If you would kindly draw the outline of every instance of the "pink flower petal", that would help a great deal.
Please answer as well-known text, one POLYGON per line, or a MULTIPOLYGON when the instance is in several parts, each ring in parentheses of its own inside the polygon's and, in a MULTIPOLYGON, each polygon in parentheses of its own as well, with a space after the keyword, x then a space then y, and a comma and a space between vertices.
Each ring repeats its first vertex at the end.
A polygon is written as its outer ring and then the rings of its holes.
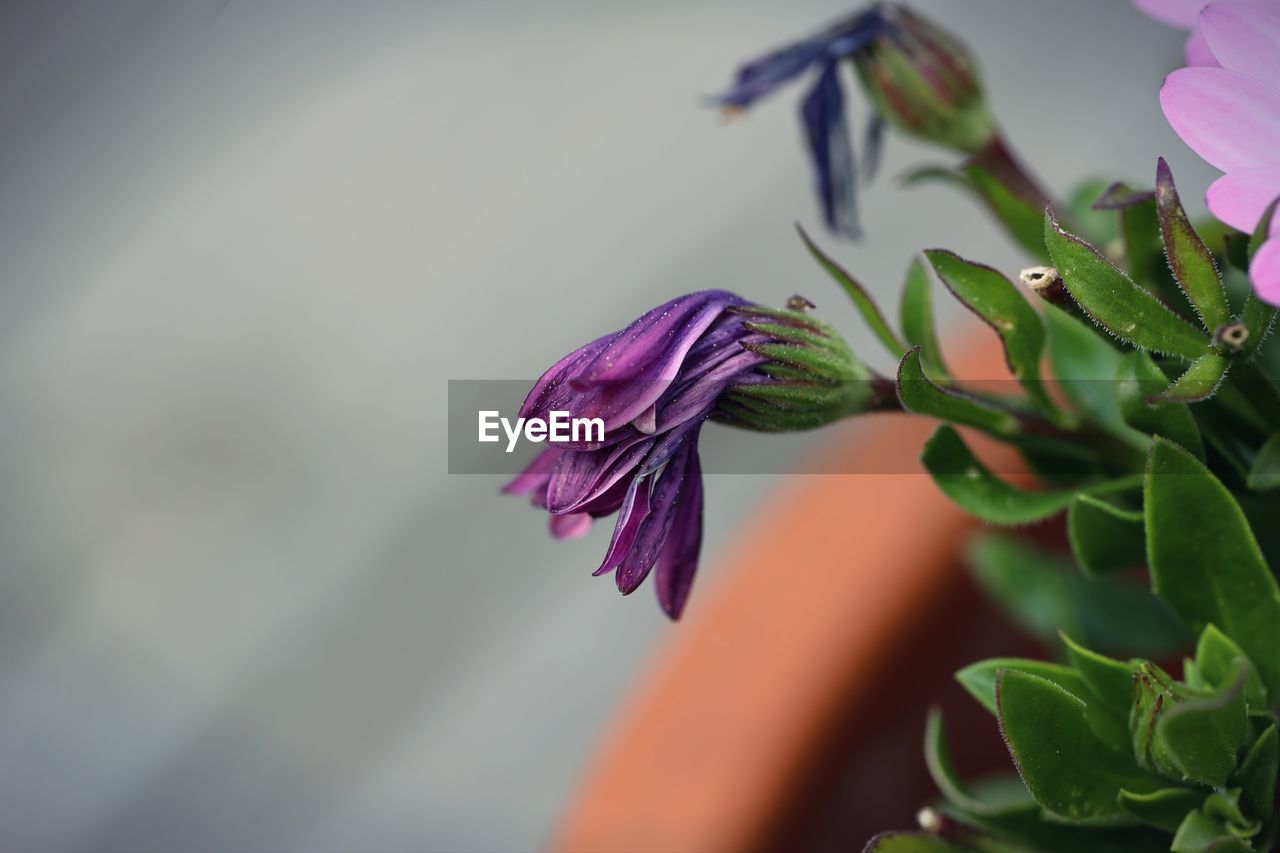
POLYGON ((1193 30, 1189 35, 1184 46, 1184 61, 1187 66, 1194 67, 1217 67, 1219 64, 1204 37, 1198 30, 1193 30))
POLYGON ((1197 67, 1177 70, 1167 77, 1160 91, 1160 102, 1167 120, 1184 142, 1206 161, 1225 172, 1275 163, 1280 149, 1280 91, 1240 73, 1220 68, 1197 67))
POLYGON ((1280 17, 1267 10, 1247 3, 1231 2, 1216 2, 1205 8, 1199 16, 1198 29, 1219 64, 1228 70, 1240 72, 1273 87, 1280 86, 1280 17))
POLYGON ((1206 0, 1133 0, 1134 6, 1147 15, 1165 24, 1182 29, 1190 29, 1194 27, 1197 15, 1205 5, 1206 0))
MULTIPOLYGON (((1268 206, 1280 195, 1280 162, 1274 165, 1234 171, 1217 179, 1209 188, 1206 194, 1206 203, 1212 213, 1222 222, 1247 233, 1251 233, 1268 206)), ((1280 160, 1280 151, 1276 156, 1280 160)))
POLYGON ((1280 240, 1272 238, 1263 244, 1252 259, 1250 267, 1250 275, 1255 293, 1264 301, 1270 304, 1280 306, 1280 240))

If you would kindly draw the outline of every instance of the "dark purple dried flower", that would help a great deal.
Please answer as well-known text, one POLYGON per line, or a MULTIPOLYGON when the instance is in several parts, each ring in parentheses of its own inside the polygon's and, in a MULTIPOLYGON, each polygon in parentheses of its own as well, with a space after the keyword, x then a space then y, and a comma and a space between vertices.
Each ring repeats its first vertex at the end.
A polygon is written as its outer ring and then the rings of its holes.
POLYGON ((962 45, 950 35, 901 5, 878 2, 814 35, 740 66, 732 88, 713 102, 730 112, 742 110, 813 67, 817 72, 813 85, 803 99, 800 114, 814 171, 814 181, 826 224, 832 232, 852 237, 858 234, 856 199, 858 170, 845 119, 844 98, 838 78, 841 59, 853 62, 876 111, 868 124, 861 171, 869 179, 877 161, 883 119, 908 133, 972 155, 991 143, 995 132, 983 102, 974 63, 962 45))

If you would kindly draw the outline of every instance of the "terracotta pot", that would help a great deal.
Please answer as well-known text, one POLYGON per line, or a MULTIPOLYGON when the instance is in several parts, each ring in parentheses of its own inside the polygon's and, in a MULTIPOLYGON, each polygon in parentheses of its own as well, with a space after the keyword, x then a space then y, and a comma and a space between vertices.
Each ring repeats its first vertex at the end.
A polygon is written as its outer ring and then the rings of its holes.
MULTIPOLYGON (((1029 651, 981 601, 956 566, 972 521, 945 500, 915 462, 934 422, 888 414, 836 432, 817 452, 814 470, 912 471, 916 473, 795 476, 778 488, 721 557, 729 566, 693 593, 695 601, 621 705, 550 845, 557 851, 735 851, 757 849, 857 849, 874 831, 911 825, 913 810, 932 795, 920 752, 924 713, 930 702, 944 701, 952 730, 974 731, 955 744, 962 770, 1000 764, 1005 760, 991 719, 952 684, 951 671, 983 655, 1029 651)), ((1008 378, 997 347, 982 347, 959 361, 959 375, 977 379, 1008 378)))

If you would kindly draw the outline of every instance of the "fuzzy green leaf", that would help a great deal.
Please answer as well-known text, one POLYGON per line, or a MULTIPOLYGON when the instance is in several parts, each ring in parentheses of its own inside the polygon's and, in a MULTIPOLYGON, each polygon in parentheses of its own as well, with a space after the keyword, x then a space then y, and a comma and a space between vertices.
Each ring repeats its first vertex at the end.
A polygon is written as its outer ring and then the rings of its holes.
POLYGON ((1188 813, 1200 809, 1206 797, 1206 792, 1183 787, 1174 787, 1143 794, 1137 794, 1122 790, 1119 796, 1119 804, 1126 812, 1147 824, 1164 830, 1170 833, 1176 832, 1188 813))
POLYGON ((918 258, 913 258, 903 288, 900 310, 901 327, 907 344, 921 348, 922 363, 926 374, 941 383, 949 380, 951 375, 942 358, 941 349, 937 337, 931 301, 931 290, 928 273, 923 262, 918 258))
POLYGON ((1168 387, 1153 399, 1153 403, 1166 402, 1187 403, 1203 401, 1213 396, 1226 376, 1232 364, 1225 356, 1210 352, 1195 359, 1183 374, 1168 387))
POLYGON ((1072 297, 1091 318, 1114 336, 1139 348, 1192 360, 1203 354, 1209 346, 1209 339, 1172 312, 1115 266, 1093 247, 1077 237, 1061 229, 1050 212, 1045 218, 1044 237, 1051 257, 1072 297))
POLYGON ((1212 255, 1192 226, 1180 202, 1171 172, 1161 157, 1158 161, 1155 196, 1160 223, 1160 230, 1167 260, 1177 282, 1191 303, 1205 328, 1211 332, 1231 321, 1231 312, 1221 278, 1212 255))
POLYGON ((1089 495, 1075 495, 1068 509, 1067 522, 1068 536, 1074 556, 1086 575, 1096 577, 1145 564, 1145 538, 1142 512, 1122 509, 1089 495))
POLYGON ((1136 488, 1138 478, 1123 477, 1090 485, 1076 490, 1033 492, 1014 487, 998 479, 974 455, 954 428, 942 424, 924 446, 922 462, 942 492, 963 509, 988 523, 1004 525, 1021 525, 1038 521, 1063 511, 1077 492, 1099 495, 1127 491, 1136 488))
POLYGON ((1006 670, 1014 670, 1032 675, 1050 681, 1083 701, 1089 695, 1087 685, 1081 675, 1073 668, 1059 664, 1027 658, 992 658, 968 665, 955 673, 956 680, 984 707, 993 714, 998 713, 996 687, 999 674, 1006 670))
POLYGON ((1244 691, 1248 676, 1248 667, 1244 659, 1236 658, 1230 676, 1221 686, 1207 695, 1168 705, 1158 717, 1155 732, 1156 746, 1180 773, 1183 779, 1217 787, 1223 786, 1236 768, 1236 755, 1244 743, 1247 732, 1247 708, 1244 691))
POLYGON ((1202 463, 1181 447, 1157 437, 1147 467, 1144 504, 1148 560, 1153 588, 1190 630, 1200 632, 1211 622, 1236 641, 1258 670, 1272 698, 1280 687, 1280 588, 1265 561, 1245 517, 1232 495, 1202 463))
POLYGON ((922 352, 918 346, 908 351, 901 361, 897 373, 897 388, 899 399, 907 411, 962 425, 974 427, 997 436, 1010 436, 1018 433, 1019 421, 1012 413, 994 407, 970 395, 941 388, 929 380, 922 367, 922 352))
POLYGON ((1277 774, 1280 770, 1280 740, 1276 725, 1272 724, 1261 734, 1248 751, 1234 778, 1234 783, 1241 787, 1244 800, 1254 815, 1263 820, 1268 820, 1273 815, 1277 774))
POLYGON ((960 301, 993 329, 1001 338, 1007 363, 1011 372, 1020 382, 1033 402, 1042 412, 1055 413, 1056 409, 1046 393, 1039 374, 1039 364, 1045 341, 1045 329, 1039 314, 1006 277, 991 267, 966 260, 947 250, 933 249, 924 252, 942 282, 960 301))
POLYGON ((873 333, 894 358, 900 358, 907 348, 888 324, 879 308, 864 287, 842 267, 827 255, 814 243, 803 229, 797 223, 796 228, 809 252, 847 294, 873 333))
POLYGON ((1114 390, 1114 382, 1123 356, 1110 341, 1085 322, 1056 306, 1047 305, 1044 312, 1048 333, 1048 352, 1051 369, 1063 393, 1075 407, 1106 426, 1116 434, 1128 436, 1130 432, 1121 416, 1114 390))
POLYGON ((968 853, 970 848, 954 844, 939 837, 921 832, 887 832, 873 837, 863 849, 863 853, 968 853))
POLYGON ((1166 783, 1136 766, 1131 760, 1111 750, 1094 735, 1085 717, 1085 702, 1047 679, 1021 672, 1005 669, 997 680, 997 699, 1001 729, 1014 762, 1033 797, 1050 813, 1069 821, 1116 817, 1124 813, 1118 801, 1121 789, 1141 794, 1162 789, 1166 783))
POLYGON ((1266 706, 1266 689, 1256 668, 1237 644, 1214 625, 1209 623, 1201 634, 1197 644, 1195 656, 1195 668, 1207 688, 1218 688, 1232 678, 1236 660, 1245 660, 1248 676, 1245 691, 1246 700, 1252 708, 1260 709, 1266 706))
POLYGON ((1023 810, 1034 805, 1029 797, 1025 796, 1001 802, 989 802, 975 795, 957 772, 952 761, 943 724, 941 709, 935 706, 929 709, 925 730, 925 760, 930 775, 938 789, 947 800, 961 810, 973 814, 991 815, 1023 810))
POLYGON ((1204 446, 1197 423, 1186 405, 1172 402, 1151 402, 1168 387, 1169 380, 1146 352, 1137 351, 1125 355, 1116 374, 1117 381, 1115 391, 1123 419, 1133 428, 1150 435, 1162 436, 1188 449, 1200 459, 1204 459, 1204 446))
POLYGON ((1176 832, 1170 848, 1171 853, 1250 853, 1253 849, 1251 845, 1234 835, 1223 821, 1208 816, 1197 810, 1187 814, 1183 822, 1176 832))

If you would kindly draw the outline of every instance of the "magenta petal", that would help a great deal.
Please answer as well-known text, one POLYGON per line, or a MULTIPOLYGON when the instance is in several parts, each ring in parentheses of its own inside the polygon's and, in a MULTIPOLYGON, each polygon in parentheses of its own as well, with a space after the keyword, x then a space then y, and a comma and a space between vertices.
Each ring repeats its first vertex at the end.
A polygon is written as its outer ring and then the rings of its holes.
POLYGON ((592 517, 587 513, 569 513, 558 515, 551 515, 549 525, 551 534, 557 539, 566 540, 580 538, 588 533, 592 525, 592 517))
POLYGON ((1182 68, 1169 75, 1160 91, 1160 102, 1167 120, 1184 142, 1209 163, 1224 171, 1267 165, 1276 161, 1280 145, 1280 91, 1240 73, 1218 68, 1182 68))
POLYGON ((1266 10, 1249 4, 1226 2, 1209 4, 1201 13, 1198 20, 1198 29, 1219 64, 1226 69, 1239 72, 1274 87, 1280 86, 1280 18, 1266 10))
POLYGON ((1255 292, 1261 300, 1275 306, 1280 306, 1280 239, 1273 238, 1266 241, 1255 254, 1250 265, 1250 276, 1255 292))
POLYGON ((689 456, 678 503, 672 523, 657 562, 655 584, 659 604, 671 619, 679 619, 684 607, 696 573, 703 531, 703 495, 702 476, 697 452, 695 447, 689 456))
POLYGON ((1276 165, 1234 171, 1215 180, 1206 193, 1206 203, 1213 215, 1223 222, 1246 233, 1253 232, 1266 209, 1280 194, 1280 154, 1276 165))
POLYGON ((1135 7, 1147 15, 1167 25, 1181 29, 1190 29, 1195 25, 1196 17, 1208 0, 1133 0, 1135 7))
POLYGON ((1192 31, 1188 36, 1184 46, 1184 62, 1187 67, 1217 67, 1219 64, 1208 44, 1198 29, 1192 31))
POLYGON ((639 533, 640 527, 649 513, 651 478, 634 478, 619 511, 612 538, 604 559, 593 575, 597 576, 607 573, 621 564, 631 549, 639 533))

